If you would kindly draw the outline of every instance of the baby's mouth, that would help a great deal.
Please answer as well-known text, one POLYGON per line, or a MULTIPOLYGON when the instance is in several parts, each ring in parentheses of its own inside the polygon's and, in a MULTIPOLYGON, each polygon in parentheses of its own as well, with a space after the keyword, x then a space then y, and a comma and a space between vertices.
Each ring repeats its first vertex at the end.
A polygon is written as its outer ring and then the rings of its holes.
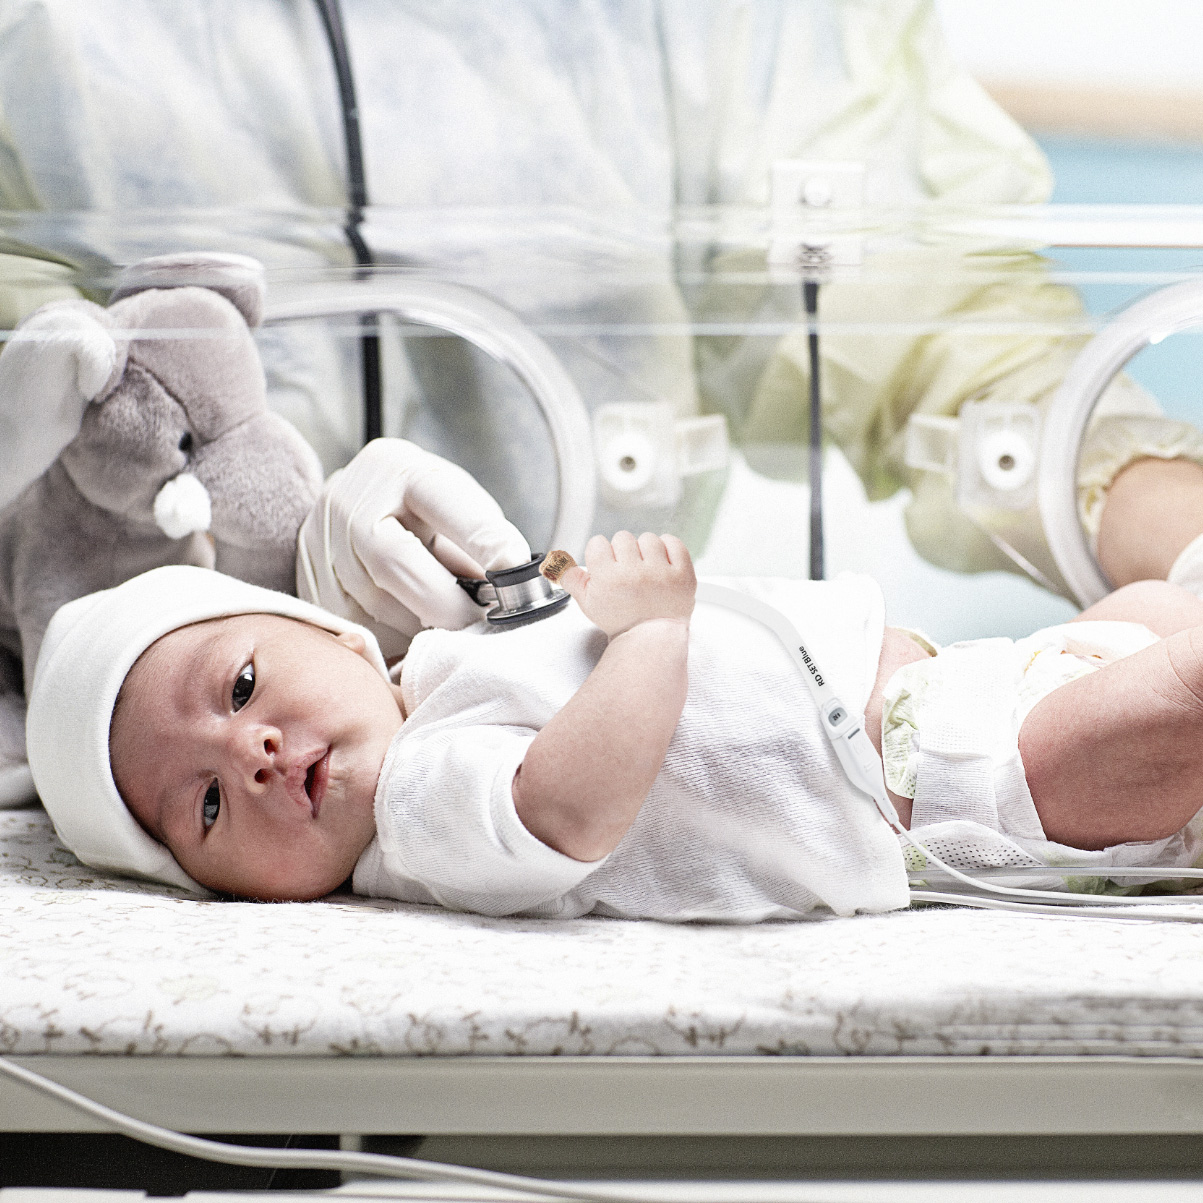
POLYGON ((317 818, 328 783, 330 750, 328 748, 325 753, 309 767, 306 773, 304 785, 305 792, 309 798, 313 817, 317 818))

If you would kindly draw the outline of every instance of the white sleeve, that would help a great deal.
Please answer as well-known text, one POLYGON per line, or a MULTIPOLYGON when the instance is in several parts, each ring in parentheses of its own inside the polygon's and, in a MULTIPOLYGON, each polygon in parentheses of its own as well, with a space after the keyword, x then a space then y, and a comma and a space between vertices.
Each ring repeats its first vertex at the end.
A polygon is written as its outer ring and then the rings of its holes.
POLYGON ((531 835, 517 815, 512 798, 512 780, 537 732, 527 728, 494 724, 451 728, 437 727, 396 738, 385 761, 375 802, 382 871, 411 888, 415 884, 446 908, 499 916, 521 912, 554 899, 572 889, 605 861, 581 862, 561 854, 531 835))

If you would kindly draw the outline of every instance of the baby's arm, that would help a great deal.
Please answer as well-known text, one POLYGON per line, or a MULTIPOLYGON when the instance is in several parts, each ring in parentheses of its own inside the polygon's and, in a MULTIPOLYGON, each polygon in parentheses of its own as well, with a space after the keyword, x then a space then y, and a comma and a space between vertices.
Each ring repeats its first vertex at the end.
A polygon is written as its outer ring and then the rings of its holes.
POLYGON ((586 569, 570 568, 559 582, 609 638, 608 646, 586 682, 532 742, 512 783, 515 810, 525 827, 542 842, 575 860, 594 861, 610 853, 631 826, 659 771, 684 706, 687 689, 688 628, 697 585, 688 551, 676 537, 618 533, 611 542, 597 535, 586 547, 586 569))

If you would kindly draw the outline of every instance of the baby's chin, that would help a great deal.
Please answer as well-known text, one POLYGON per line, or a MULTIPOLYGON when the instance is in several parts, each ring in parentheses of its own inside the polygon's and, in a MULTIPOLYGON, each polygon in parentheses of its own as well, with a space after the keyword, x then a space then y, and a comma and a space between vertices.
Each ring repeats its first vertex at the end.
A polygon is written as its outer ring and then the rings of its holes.
POLYGON ((184 868, 201 885, 226 898, 265 902, 300 902, 320 899, 338 890, 349 880, 360 857, 369 845, 374 834, 374 827, 372 833, 338 849, 323 849, 305 864, 300 864, 294 859, 267 872, 223 873, 219 871, 207 871, 202 867, 184 868))
POLYGON ((351 874, 350 870, 345 872, 337 871, 314 877, 302 877, 294 881, 283 880, 263 885, 214 881, 210 883, 199 882, 216 893, 229 899, 260 902, 304 902, 318 900, 336 891, 349 882, 351 874))
POLYGON ((337 891, 350 880, 349 875, 343 877, 332 885, 306 888, 301 887, 268 891, 231 892, 227 895, 232 899, 267 903, 296 902, 306 902, 319 900, 337 891))

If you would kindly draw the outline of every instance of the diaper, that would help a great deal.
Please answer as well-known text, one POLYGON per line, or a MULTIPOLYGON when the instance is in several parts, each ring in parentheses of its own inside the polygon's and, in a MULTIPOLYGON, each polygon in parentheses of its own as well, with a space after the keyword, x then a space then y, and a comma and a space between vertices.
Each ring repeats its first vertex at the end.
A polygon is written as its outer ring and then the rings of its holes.
MULTIPOLYGON (((1203 852, 1200 819, 1164 840, 1119 845, 1101 850, 1081 850, 1047 840, 1026 781, 1018 745, 1019 730, 1028 713, 1054 689, 1157 642, 1156 636, 1137 623, 1089 621, 1051 627, 1017 642, 1002 637, 951 644, 931 658, 902 667, 888 682, 883 697, 883 759, 887 784, 895 793, 913 799, 910 834, 937 856, 958 868, 1057 865, 1080 865, 1086 870, 1115 866, 1192 867, 1203 852)), ((1105 887, 1086 877, 1069 887, 1093 891, 1105 887)), ((908 868, 921 869, 923 859, 911 848, 908 868)), ((1040 884, 1055 888, 1065 881, 1059 876, 1040 884)))

